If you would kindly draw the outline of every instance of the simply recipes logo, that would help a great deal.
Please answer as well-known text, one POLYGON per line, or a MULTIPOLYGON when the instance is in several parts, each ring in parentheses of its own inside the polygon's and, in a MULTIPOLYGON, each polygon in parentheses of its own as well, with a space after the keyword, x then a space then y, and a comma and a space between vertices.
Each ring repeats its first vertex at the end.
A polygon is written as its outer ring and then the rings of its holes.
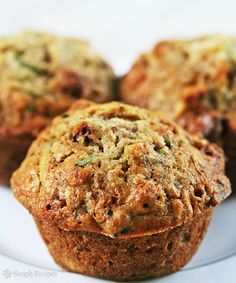
POLYGON ((57 272, 49 271, 45 271, 33 270, 35 271, 29 270, 25 271, 13 270, 7 268, 2 271, 2 276, 7 279, 20 277, 23 278, 28 278, 30 279, 35 277, 48 278, 57 277, 57 272))

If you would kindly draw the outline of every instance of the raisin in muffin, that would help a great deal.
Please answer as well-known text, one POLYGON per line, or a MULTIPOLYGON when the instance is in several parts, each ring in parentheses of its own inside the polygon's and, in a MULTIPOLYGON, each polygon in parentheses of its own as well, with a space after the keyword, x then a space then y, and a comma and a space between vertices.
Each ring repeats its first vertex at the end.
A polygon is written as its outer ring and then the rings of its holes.
POLYGON ((210 219, 212 208, 225 199, 230 193, 230 184, 224 173, 224 159, 223 152, 219 147, 204 140, 191 136, 174 123, 161 115, 146 110, 116 102, 104 104, 91 104, 85 101, 79 101, 64 115, 54 119, 51 126, 47 127, 32 144, 20 168, 13 174, 12 183, 14 195, 32 214, 43 238, 56 262, 63 267, 72 271, 114 280, 128 280, 159 276, 176 271, 189 261, 196 250, 204 235, 210 219))
POLYGON ((65 38, 49 34, 36 32, 25 32, 15 36, 1 37, 0 42, 0 152, 1 159, 0 164, 0 182, 5 183, 9 183, 10 176, 13 170, 18 166, 31 142, 42 128, 46 126, 53 117, 67 110, 74 101, 81 97, 88 98, 94 101, 99 102, 109 101, 114 98, 112 90, 113 86, 114 76, 111 67, 98 55, 92 50, 88 43, 77 39, 65 38))
POLYGON ((216 142, 223 147, 229 160, 227 164, 227 172, 231 179, 233 185, 236 185, 236 178, 233 171, 236 164, 236 128, 235 124, 236 114, 236 81, 235 77, 236 71, 236 39, 219 35, 214 35, 190 40, 163 41, 156 45, 151 51, 144 54, 139 57, 123 80, 120 87, 123 100, 129 103, 154 110, 158 109, 163 111, 176 120, 191 133, 203 135, 211 141, 216 142))

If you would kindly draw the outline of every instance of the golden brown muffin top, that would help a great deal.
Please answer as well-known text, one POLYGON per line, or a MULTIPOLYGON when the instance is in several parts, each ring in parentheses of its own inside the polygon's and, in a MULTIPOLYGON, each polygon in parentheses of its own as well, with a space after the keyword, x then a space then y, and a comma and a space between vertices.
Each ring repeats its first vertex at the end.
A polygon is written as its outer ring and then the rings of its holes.
POLYGON ((124 100, 129 103, 154 110, 160 110, 165 111, 171 118, 177 118, 185 112, 198 109, 216 110, 222 113, 233 107, 236 111, 236 82, 235 78, 236 68, 236 39, 220 35, 214 35, 188 40, 173 40, 160 42, 150 51, 140 56, 136 61, 121 83, 121 93, 124 100))
POLYGON ((75 100, 82 97, 90 99, 97 102, 102 102, 114 99, 112 93, 114 75, 110 66, 98 55, 94 51, 87 42, 77 39, 65 38, 50 34, 37 32, 25 32, 14 36, 0 37, 0 138, 14 138, 28 135, 33 136, 37 135, 40 130, 47 125, 51 118, 67 110, 75 100))
POLYGON ((146 110, 116 102, 104 104, 94 104, 81 100, 70 111, 54 119, 51 126, 42 132, 32 145, 23 164, 13 175, 12 184, 14 195, 36 218, 68 230, 83 230, 97 232, 113 237, 122 237, 139 236, 161 232, 179 225, 190 220, 194 216, 218 204, 230 194, 230 184, 224 173, 224 158, 222 150, 215 145, 203 140, 190 136, 173 122, 160 115, 146 110))

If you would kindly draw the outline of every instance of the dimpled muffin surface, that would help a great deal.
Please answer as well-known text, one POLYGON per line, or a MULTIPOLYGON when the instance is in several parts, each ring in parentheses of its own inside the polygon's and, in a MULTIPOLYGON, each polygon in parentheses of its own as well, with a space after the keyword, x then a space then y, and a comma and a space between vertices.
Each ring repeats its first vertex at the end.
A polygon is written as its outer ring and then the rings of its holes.
POLYGON ((205 140, 192 137, 172 122, 160 114, 150 112, 146 110, 116 102, 101 104, 93 104, 87 101, 80 100, 68 112, 54 119, 51 126, 44 130, 33 143, 22 165, 14 174, 12 180, 13 191, 17 199, 40 221, 51 224, 68 231, 78 230, 101 233, 110 237, 127 237, 149 235, 165 231, 189 221, 195 216, 218 204, 230 194, 230 184, 224 173, 224 157, 221 149, 205 140))
POLYGON ((169 117, 173 118, 190 133, 201 135, 222 147, 227 157, 226 172, 232 183, 232 187, 236 187, 235 167, 236 167, 236 97, 236 38, 220 35, 211 35, 190 40, 173 40, 160 42, 150 51, 140 56, 133 65, 131 69, 123 79, 120 85, 121 93, 123 100, 128 103, 154 110, 160 110, 166 113, 169 117))
POLYGON ((33 139, 37 136, 39 132, 49 124, 53 117, 60 114, 68 109, 76 99, 85 97, 97 102, 102 102, 114 99, 113 85, 115 77, 111 68, 99 55, 97 55, 87 42, 78 39, 66 38, 47 33, 33 32, 24 32, 19 34, 11 36, 0 37, 0 154, 1 158, 0 163, 0 183, 9 186, 9 181, 12 174, 16 168, 18 168, 26 153, 33 139))
POLYGON ((184 111, 196 108, 206 108, 226 112, 228 111, 229 107, 236 107, 236 82, 235 78, 236 68, 236 39, 221 35, 212 35, 188 40, 175 40, 163 41, 157 44, 152 50, 141 55, 136 61, 121 83, 121 91, 123 99, 129 103, 137 105, 154 110, 161 109, 174 118, 179 117, 184 111))
POLYGON ((46 33, 30 31, 11 36, 0 37, 0 138, 16 138, 24 136, 36 136, 40 130, 48 124, 51 118, 67 110, 74 100, 83 97, 99 102, 107 101, 112 98, 112 84, 114 77, 111 67, 98 55, 94 51, 87 42, 78 39, 66 38, 46 33))

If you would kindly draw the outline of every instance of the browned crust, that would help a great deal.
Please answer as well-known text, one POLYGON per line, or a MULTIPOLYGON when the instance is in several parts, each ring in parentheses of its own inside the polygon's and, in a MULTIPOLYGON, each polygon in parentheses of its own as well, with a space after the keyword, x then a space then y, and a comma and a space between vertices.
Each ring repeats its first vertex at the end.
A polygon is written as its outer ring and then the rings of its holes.
POLYGON ((17 170, 12 179, 13 192, 17 199, 38 219, 66 230, 78 230, 101 233, 113 237, 134 237, 154 234, 179 226, 210 207, 216 206, 230 194, 230 184, 224 173, 224 156, 222 151, 219 147, 204 140, 190 136, 175 124, 162 116, 145 110, 119 103, 109 103, 100 105, 95 104, 85 108, 68 111, 66 118, 60 117, 55 119, 50 127, 43 132, 33 144, 22 166, 17 170), (83 160, 88 156, 92 156, 89 163, 81 167, 76 165, 78 161, 83 160), (89 143, 85 140, 89 137, 89 143), (167 139, 166 133, 170 134, 167 139))
POLYGON ((72 105, 69 110, 71 111, 76 110, 81 110, 86 108, 90 106, 95 104, 95 103, 89 100, 85 99, 80 99, 76 101, 72 104, 72 105))
POLYGON ((206 138, 212 142, 216 143, 222 147, 223 147, 222 141, 223 133, 224 131, 225 133, 225 124, 226 120, 223 114, 218 111, 212 110, 208 110, 208 111, 204 109, 199 110, 195 109, 195 110, 188 111, 183 113, 183 114, 178 117, 177 122, 186 130, 191 134, 197 135, 201 137, 205 137, 206 138))
POLYGON ((8 139, 23 140, 28 138, 33 139, 38 135, 40 131, 46 127, 51 121, 53 117, 61 114, 69 108, 75 100, 73 100, 69 97, 64 97, 60 96, 48 99, 46 92, 44 97, 38 98, 37 99, 30 97, 26 98, 24 93, 20 91, 10 90, 2 92, 0 85, 0 140, 8 139), (33 107, 33 109, 27 109, 27 107, 33 107))
POLYGON ((183 225, 155 235, 128 239, 112 239, 103 235, 92 233, 78 231, 74 232, 62 230, 54 226, 50 226, 37 220, 36 222, 42 237, 47 245, 50 252, 56 262, 62 267, 71 271, 97 277, 120 281, 157 277, 177 271, 181 268, 189 261, 196 251, 206 231, 211 215, 211 208, 205 212, 197 216, 191 221, 183 225))
POLYGON ((120 89, 122 98, 125 102, 154 110, 161 110, 174 119, 188 131, 192 134, 196 134, 203 136, 211 141, 216 143, 224 149, 227 158, 226 169, 227 174, 230 178, 233 188, 236 187, 236 180, 234 172, 235 164, 235 150, 232 145, 235 143, 236 127, 231 125, 235 122, 235 114, 232 115, 236 108, 236 81, 235 38, 218 35, 211 35, 209 36, 201 37, 188 40, 173 40, 163 41, 156 44, 153 49, 139 56, 127 74, 125 75, 120 84, 120 89))
POLYGON ((0 37, 0 151, 1 155, 0 166, 0 171, 2 183, 8 184, 12 170, 17 168, 22 160, 27 147, 22 146, 22 143, 30 145, 30 143, 39 133, 43 129, 51 122, 52 118, 63 113, 79 98, 86 98, 98 102, 103 102, 108 101, 114 98, 113 85, 115 78, 111 67, 98 55, 91 48, 89 44, 78 39, 72 39, 59 37, 51 34, 35 32, 24 32, 24 33, 12 36, 0 37), (11 143, 18 148, 10 148, 11 143), (13 140, 9 144, 5 143, 9 140, 13 140))
POLYGON ((149 51, 140 55, 133 64, 131 68, 121 81, 120 86, 121 96, 124 101, 128 103, 153 110, 165 110, 170 117, 175 118, 179 116, 182 112, 196 108, 201 108, 208 105, 214 110, 221 109, 227 110, 228 99, 226 96, 226 91, 234 91, 234 82, 235 62, 230 54, 235 52, 234 47, 235 39, 218 35, 213 35, 189 40, 176 40, 162 41, 158 43, 149 51))
MULTIPOLYGON (((35 120, 29 121, 28 127, 35 131, 33 135, 29 135, 23 134, 24 130, 23 128, 19 129, 15 129, 14 133, 14 137, 9 137, 9 131, 5 128, 6 129, 1 128, 0 133, 0 184, 7 186, 11 185, 10 184, 10 179, 14 171, 18 168, 25 157, 28 149, 37 134, 38 134, 39 130, 49 124, 50 120, 38 117, 37 121, 38 121, 37 125, 34 124, 35 120)), ((93 104, 93 102, 83 99, 81 99, 74 103, 71 109, 82 109, 87 107, 93 104)), ((11 132, 10 136, 12 136, 11 132)))
POLYGON ((30 145, 32 141, 31 139, 19 140, 14 140, 10 139, 8 140, 0 140, 0 184, 7 186, 11 185, 10 184, 10 179, 12 174, 20 165, 25 156, 30 145))
POLYGON ((229 177, 232 184, 233 191, 235 194, 236 190, 236 176, 235 172, 236 168, 236 114, 235 112, 231 112, 230 114, 229 112, 224 122, 224 131, 222 137, 223 135, 223 148, 225 152, 227 159, 228 159, 226 165, 226 172, 229 177))
POLYGON ((202 136, 222 147, 225 153, 226 157, 226 174, 229 178, 231 182, 233 190, 236 186, 236 177, 235 173, 236 163, 236 116, 235 112, 229 112, 225 115, 218 111, 210 110, 207 111, 202 109, 202 111, 189 111, 182 114, 177 120, 178 123, 190 133, 195 135, 202 136))
POLYGON ((101 102, 109 101, 114 98, 113 89, 113 85, 115 78, 112 69, 91 47, 88 43, 79 39, 66 38, 51 34, 29 31, 12 36, 0 37, 0 139, 5 137, 17 138, 24 134, 30 135, 35 137, 41 129, 48 125, 51 119, 67 110, 77 98, 82 98, 91 99, 92 101, 101 102))

